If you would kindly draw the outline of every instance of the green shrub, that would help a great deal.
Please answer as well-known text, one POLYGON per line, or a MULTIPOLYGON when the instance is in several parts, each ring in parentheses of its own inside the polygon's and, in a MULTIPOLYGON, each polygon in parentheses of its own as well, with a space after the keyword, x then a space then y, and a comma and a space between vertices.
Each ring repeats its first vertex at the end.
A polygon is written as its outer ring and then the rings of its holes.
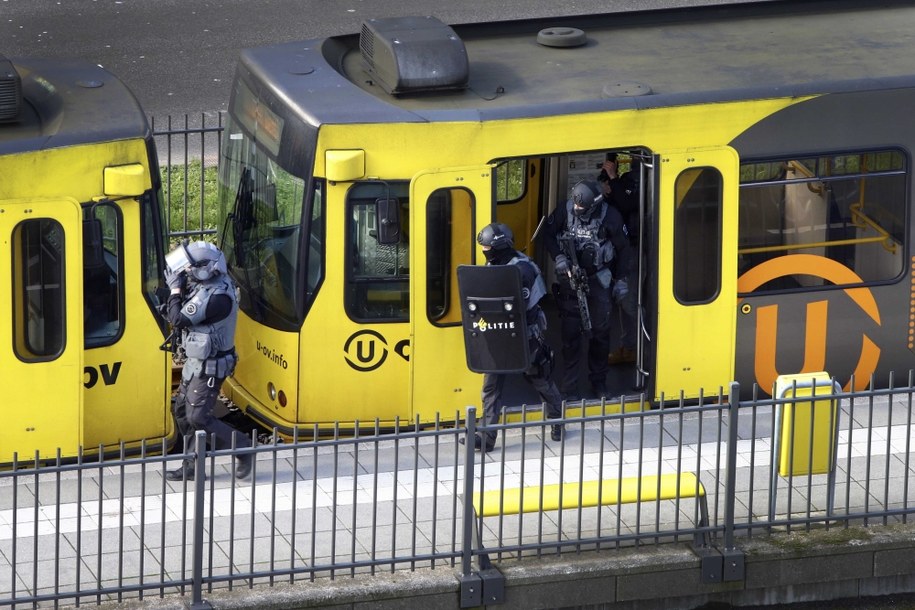
POLYGON ((170 233, 178 233, 192 231, 214 231, 217 227, 218 206, 217 191, 217 168, 213 166, 204 167, 200 161, 191 161, 186 165, 174 165, 161 169, 162 187, 170 233))

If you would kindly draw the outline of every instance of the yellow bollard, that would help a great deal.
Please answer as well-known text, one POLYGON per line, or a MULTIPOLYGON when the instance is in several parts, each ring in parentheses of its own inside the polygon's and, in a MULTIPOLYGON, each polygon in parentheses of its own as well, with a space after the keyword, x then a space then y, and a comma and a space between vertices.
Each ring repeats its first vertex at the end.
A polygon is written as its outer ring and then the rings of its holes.
POLYGON ((776 381, 776 396, 780 399, 811 397, 816 399, 788 402, 780 406, 776 414, 776 420, 778 472, 781 477, 829 473, 832 469, 835 459, 834 451, 838 421, 837 402, 833 395, 839 390, 826 372, 779 375, 776 381))

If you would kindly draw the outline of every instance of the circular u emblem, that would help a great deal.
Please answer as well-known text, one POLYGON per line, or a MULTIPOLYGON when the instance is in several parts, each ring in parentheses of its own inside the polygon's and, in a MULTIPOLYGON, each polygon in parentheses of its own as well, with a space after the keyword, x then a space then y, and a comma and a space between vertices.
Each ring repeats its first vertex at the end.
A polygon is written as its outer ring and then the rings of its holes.
POLYGON ((351 335, 344 344, 344 359, 351 368, 361 372, 370 372, 381 366, 386 359, 388 354, 387 343, 381 334, 372 330, 361 330, 351 335))

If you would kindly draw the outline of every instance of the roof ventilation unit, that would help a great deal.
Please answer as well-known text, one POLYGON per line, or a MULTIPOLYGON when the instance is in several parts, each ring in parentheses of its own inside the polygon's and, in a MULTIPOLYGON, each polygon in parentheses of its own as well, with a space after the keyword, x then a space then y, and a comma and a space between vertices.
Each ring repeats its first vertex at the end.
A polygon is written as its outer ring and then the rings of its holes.
POLYGON ((11 61, 2 55, 0 55, 0 122, 15 120, 19 113, 22 101, 21 80, 19 75, 11 61))
POLYGON ((359 41, 362 58, 367 70, 377 84, 390 94, 395 95, 466 88, 469 80, 469 65, 466 50, 462 41, 451 27, 432 17, 401 17, 397 18, 371 19, 363 22, 359 41))

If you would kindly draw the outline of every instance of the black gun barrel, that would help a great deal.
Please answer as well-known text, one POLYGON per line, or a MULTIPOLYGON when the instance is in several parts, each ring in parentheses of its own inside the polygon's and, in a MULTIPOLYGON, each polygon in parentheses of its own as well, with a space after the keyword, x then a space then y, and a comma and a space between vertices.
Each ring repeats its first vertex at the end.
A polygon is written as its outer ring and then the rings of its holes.
POLYGON ((561 250, 568 257, 570 264, 570 274, 569 278, 571 287, 576 293, 581 324, 582 333, 586 335, 590 334, 592 327, 589 308, 587 298, 589 290, 589 284, 587 274, 579 264, 576 250, 572 236, 567 236, 559 239, 561 250))

